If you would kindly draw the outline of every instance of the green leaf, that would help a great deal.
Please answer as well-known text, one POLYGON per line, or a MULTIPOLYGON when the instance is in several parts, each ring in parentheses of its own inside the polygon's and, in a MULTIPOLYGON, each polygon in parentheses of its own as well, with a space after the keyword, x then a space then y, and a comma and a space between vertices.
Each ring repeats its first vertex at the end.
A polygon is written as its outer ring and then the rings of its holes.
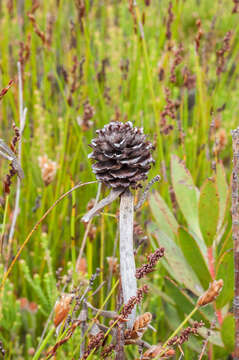
POLYGON ((202 238, 199 226, 198 215, 198 211, 197 190, 193 182, 192 176, 181 160, 177 156, 173 155, 171 159, 171 174, 173 187, 176 197, 179 206, 191 230, 197 234, 199 239, 202 238))
POLYGON ((224 219, 227 207, 228 197, 229 194, 228 187, 226 179, 225 172, 222 162, 220 162, 217 164, 216 175, 216 180, 217 188, 219 196, 219 225, 218 223, 219 228, 222 226, 224 219))
MULTIPOLYGON (((223 347, 223 343, 222 341, 220 332, 215 330, 210 330, 210 335, 209 342, 220 347, 223 347)), ((208 329, 204 328, 206 327, 201 327, 203 328, 198 329, 198 333, 203 337, 206 339, 208 338, 208 329)))
MULTIPOLYGON (((181 314, 181 322, 185 318, 185 314, 188 314, 194 309, 197 299, 195 296, 185 289, 181 289, 174 281, 166 277, 165 280, 165 290, 166 294, 170 297, 175 304, 174 306, 177 308, 178 314, 181 314)), ((208 307, 199 308, 197 312, 193 315, 193 319, 198 321, 203 320, 206 326, 210 326, 211 321, 215 318, 215 312, 212 306, 206 306, 208 307)))
POLYGON ((216 278, 219 279, 223 279, 224 283, 224 285, 219 295, 216 300, 216 306, 219 310, 221 308, 233 299, 234 291, 234 262, 233 253, 231 252, 226 252, 224 256, 221 258, 216 270, 216 278))
MULTIPOLYGON (((173 273, 171 273, 178 282, 183 284, 195 294, 200 295, 203 290, 199 280, 191 267, 187 262, 181 250, 173 240, 155 226, 149 225, 149 231, 154 234, 157 240, 159 245, 165 248, 165 255, 163 260, 167 259, 166 260, 169 266, 173 271, 173 273)), ((164 262, 162 261, 163 266, 164 262)))
POLYGON ((177 221, 165 202, 158 192, 154 192, 154 193, 150 195, 149 202, 151 210, 154 216, 155 220, 158 225, 159 229, 166 233, 169 237, 174 238, 177 233, 178 227, 177 221))
POLYGON ((235 326, 234 317, 231 313, 224 318, 221 328, 221 334, 222 340, 224 344, 226 349, 230 352, 231 352, 234 350, 235 342, 235 326))
POLYGON ((215 181, 216 180, 208 179, 204 182, 200 193, 199 206, 199 221, 202 234, 207 247, 211 247, 214 239, 217 232, 217 228, 219 216, 219 197, 215 181))
POLYGON ((189 233, 186 229, 180 227, 178 233, 179 240, 180 246, 187 261, 190 265, 199 279, 204 289, 207 289, 209 285, 209 282, 212 281, 210 273, 208 269, 208 267, 201 251, 198 245, 195 240, 189 233))

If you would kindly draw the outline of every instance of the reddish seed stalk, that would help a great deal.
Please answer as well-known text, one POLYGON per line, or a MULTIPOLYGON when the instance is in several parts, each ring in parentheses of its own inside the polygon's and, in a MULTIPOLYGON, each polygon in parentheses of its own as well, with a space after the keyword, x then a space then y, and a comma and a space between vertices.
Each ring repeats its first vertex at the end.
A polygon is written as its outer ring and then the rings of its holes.
POLYGON ((235 327, 235 339, 234 360, 239 359, 239 209, 238 204, 239 206, 238 189, 239 189, 238 185, 239 163, 239 127, 232 131, 233 160, 232 185, 232 230, 232 235, 234 243, 234 272, 235 276, 234 291, 234 305, 235 327))
MULTIPOLYGON (((213 249, 214 248, 210 247, 208 249, 208 255, 209 269, 210 275, 211 273, 212 280, 215 280, 216 274, 215 276, 214 262, 213 249)), ((221 325, 223 321, 222 314, 220 310, 216 310, 216 313, 219 324, 221 325)))

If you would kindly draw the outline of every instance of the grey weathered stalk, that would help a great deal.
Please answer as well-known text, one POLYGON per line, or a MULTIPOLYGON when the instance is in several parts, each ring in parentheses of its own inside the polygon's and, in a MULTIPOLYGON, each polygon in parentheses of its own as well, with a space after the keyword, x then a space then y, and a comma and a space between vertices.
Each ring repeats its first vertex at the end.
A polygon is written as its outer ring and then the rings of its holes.
POLYGON ((234 360, 239 360, 239 201, 238 192, 239 188, 238 184, 239 178, 239 127, 232 131, 233 158, 232 186, 232 229, 232 233, 234 244, 234 271, 235 275, 234 284, 234 306, 235 328, 235 339, 234 360))
POLYGON ((103 199, 92 208, 88 213, 83 216, 81 220, 84 222, 88 222, 100 211, 106 206, 112 203, 115 199, 119 197, 119 195, 125 190, 121 188, 122 189, 116 190, 111 190, 110 194, 105 198, 103 199))
MULTIPOLYGON (((133 221, 134 209, 133 196, 130 190, 126 190, 121 196, 120 207, 120 270, 122 287, 124 303, 125 305, 132 296, 136 296, 137 290, 137 286, 135 274, 136 272, 134 253, 133 246, 133 221)), ((136 314, 136 308, 134 308, 129 318, 127 325, 129 328, 133 325, 136 314)))

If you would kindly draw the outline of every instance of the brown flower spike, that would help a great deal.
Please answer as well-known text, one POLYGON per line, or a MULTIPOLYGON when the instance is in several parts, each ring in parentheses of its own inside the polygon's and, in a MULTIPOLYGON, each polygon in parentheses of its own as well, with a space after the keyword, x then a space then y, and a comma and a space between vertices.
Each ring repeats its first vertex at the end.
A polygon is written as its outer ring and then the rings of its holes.
POLYGON ((204 306, 214 301, 219 294, 222 289, 224 283, 222 279, 218 280, 214 280, 209 286, 208 290, 198 299, 197 306, 200 306, 198 307, 204 306))
POLYGON ((105 125, 103 129, 97 130, 98 137, 92 140, 91 145, 93 152, 88 156, 96 161, 92 167, 97 179, 113 189, 128 188, 130 187, 137 188, 139 182, 147 179, 147 174, 151 166, 154 161, 151 154, 153 146, 150 141, 146 141, 146 136, 143 132, 143 129, 134 127, 131 122, 124 123, 120 122, 112 122, 106 125, 105 125))

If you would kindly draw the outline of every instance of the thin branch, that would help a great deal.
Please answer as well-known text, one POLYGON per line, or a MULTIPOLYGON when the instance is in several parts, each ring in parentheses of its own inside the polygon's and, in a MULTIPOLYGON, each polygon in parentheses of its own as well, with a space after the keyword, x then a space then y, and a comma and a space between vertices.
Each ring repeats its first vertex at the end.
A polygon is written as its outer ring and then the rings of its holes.
POLYGON ((148 184, 145 189, 142 196, 138 202, 135 206, 134 210, 136 211, 142 206, 146 199, 148 195, 149 191, 153 184, 161 179, 160 175, 156 175, 148 184))
POLYGON ((110 194, 105 198, 103 199, 97 204, 86 214, 81 218, 82 222, 86 222, 87 223, 101 210, 106 206, 112 203, 115 199, 119 197, 125 189, 120 188, 122 189, 118 190, 111 190, 110 194))
POLYGON ((216 320, 213 320, 211 324, 210 329, 208 329, 207 336, 205 340, 200 354, 198 360, 202 360, 202 359, 207 347, 211 333, 211 330, 215 327, 216 323, 216 320))
POLYGON ((85 302, 85 303, 89 309, 90 308, 94 313, 98 313, 100 317, 101 316, 108 318, 116 318, 118 315, 118 313, 114 311, 108 311, 101 309, 96 308, 88 302, 85 302))

